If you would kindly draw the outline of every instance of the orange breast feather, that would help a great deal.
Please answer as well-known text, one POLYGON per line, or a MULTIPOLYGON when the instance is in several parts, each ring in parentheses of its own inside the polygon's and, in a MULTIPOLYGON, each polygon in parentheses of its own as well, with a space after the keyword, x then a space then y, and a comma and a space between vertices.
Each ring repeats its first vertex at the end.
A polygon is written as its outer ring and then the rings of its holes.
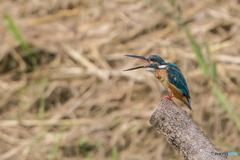
POLYGON ((176 86, 172 84, 168 81, 167 84, 168 87, 172 92, 174 96, 175 98, 176 96, 176 98, 181 100, 183 98, 183 94, 181 90, 179 90, 176 86))
POLYGON ((156 76, 155 74, 156 78, 157 78, 162 82, 163 81, 167 82, 168 80, 168 72, 167 74, 166 70, 162 69, 157 69, 156 72, 156 76))
POLYGON ((166 70, 165 70, 160 69, 156 70, 156 75, 155 75, 157 79, 158 77, 158 80, 162 83, 166 90, 168 90, 169 93, 171 93, 171 91, 167 85, 168 79, 168 72, 167 74, 166 70))
POLYGON ((172 92, 175 98, 179 99, 181 101, 187 106, 188 106, 189 109, 191 109, 191 108, 188 103, 186 97, 187 96, 184 96, 181 90, 180 90, 175 86, 168 81, 167 84, 168 87, 172 92))

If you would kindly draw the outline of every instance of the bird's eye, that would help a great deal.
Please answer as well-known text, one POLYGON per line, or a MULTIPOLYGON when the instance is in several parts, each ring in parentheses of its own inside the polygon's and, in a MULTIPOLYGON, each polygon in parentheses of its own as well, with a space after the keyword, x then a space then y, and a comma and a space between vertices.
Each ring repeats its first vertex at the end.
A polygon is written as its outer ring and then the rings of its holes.
POLYGON ((152 57, 149 57, 150 61, 155 61, 154 57, 150 56, 152 57))

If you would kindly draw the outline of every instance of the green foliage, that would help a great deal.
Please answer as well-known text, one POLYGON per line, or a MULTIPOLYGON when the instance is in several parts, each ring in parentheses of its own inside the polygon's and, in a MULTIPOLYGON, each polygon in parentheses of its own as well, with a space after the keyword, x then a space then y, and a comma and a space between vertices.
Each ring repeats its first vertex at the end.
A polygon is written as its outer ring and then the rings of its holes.
MULTIPOLYGON (((89 137, 87 136, 83 136, 80 140, 78 144, 79 150, 82 156, 83 156, 89 159, 92 159, 93 155, 93 153, 89 152, 93 147, 89 142, 89 137)), ((95 144, 98 145, 98 144, 99 143, 95 144)))
POLYGON ((54 160, 56 156, 60 145, 64 134, 66 131, 67 126, 63 126, 61 132, 60 131, 60 136, 52 151, 51 153, 51 157, 50 160, 54 160))
POLYGON ((86 157, 88 158, 86 159, 92 160, 93 158, 93 153, 89 152, 86 157))
POLYGON ((216 62, 211 60, 211 55, 209 47, 209 44, 207 40, 206 39, 205 43, 207 55, 207 68, 211 68, 209 72, 207 73, 214 78, 215 79, 216 79, 218 75, 216 66, 216 62))
POLYGON ((188 37, 192 47, 195 52, 197 59, 198 62, 204 73, 207 78, 213 78, 212 89, 213 94, 215 95, 221 104, 221 107, 225 110, 227 111, 231 118, 235 120, 236 123, 239 130, 240 130, 240 119, 237 114, 238 113, 234 112, 228 101, 221 90, 217 85, 217 82, 216 82, 218 74, 217 71, 216 62, 212 61, 208 42, 206 41, 205 41, 207 57, 207 60, 205 60, 205 59, 200 46, 193 36, 191 34, 187 26, 184 26, 184 29, 188 37))
POLYGON ((218 63, 214 62, 213 61, 212 67, 213 71, 212 76, 215 78, 219 77, 218 76, 216 64, 218 63))
POLYGON ((235 146, 234 151, 240 153, 240 147, 236 147, 235 146))
POLYGON ((184 29, 190 41, 192 47, 196 54, 197 60, 201 68, 202 68, 205 75, 208 75, 208 68, 205 60, 203 56, 202 51, 200 46, 195 39, 191 34, 187 26, 184 26, 184 29))
MULTIPOLYGON (((207 53, 207 58, 208 62, 211 62, 211 58, 210 53, 209 44, 207 40, 205 40, 206 51, 207 53)), ((209 66, 209 63, 208 64, 209 66)))
POLYGON ((166 11, 166 7, 161 5, 160 7, 158 3, 156 2, 158 1, 154 1, 142 0, 143 1, 149 6, 153 8, 157 11, 163 12, 166 11))
POLYGON ((9 26, 10 30, 11 30, 15 37, 19 42, 21 46, 25 51, 29 51, 29 47, 25 40, 24 41, 23 37, 19 31, 19 30, 12 18, 6 11, 5 14, 5 18, 7 19, 9 26))
POLYGON ((177 0, 168 0, 171 5, 174 6, 174 5, 176 1, 177 0))
POLYGON ((216 84, 213 84, 213 89, 212 87, 213 92, 220 102, 221 103, 221 107, 228 112, 231 117, 232 118, 234 119, 239 130, 240 130, 240 120, 236 112, 234 112, 234 111, 231 106, 230 106, 228 101, 222 92, 217 86, 216 84))
POLYGON ((119 160, 118 156, 118 152, 116 147, 114 146, 112 149, 112 155, 114 160, 119 160))
POLYGON ((39 133, 41 134, 38 134, 34 136, 33 137, 30 142, 28 146, 29 151, 30 153, 33 148, 33 146, 37 145, 37 148, 40 149, 41 149, 43 145, 42 146, 42 142, 43 134, 39 133))
POLYGON ((167 9, 163 6, 158 6, 160 7, 156 7, 156 10, 162 12, 166 10, 167 9))
POLYGON ((27 43, 24 39, 18 28, 15 23, 11 16, 6 12, 5 11, 5 15, 4 13, 6 20, 7 18, 9 28, 12 32, 14 35, 16 39, 17 40, 19 41, 21 48, 25 51, 25 55, 26 54, 28 59, 32 64, 34 67, 36 64, 36 60, 34 60, 32 55, 31 54, 30 48, 27 43))
POLYGON ((196 55, 197 60, 205 75, 205 76, 214 78, 215 79, 216 79, 218 75, 216 66, 216 62, 212 61, 211 57, 210 48, 209 50, 209 45, 208 41, 205 41, 206 48, 207 58, 204 58, 204 56, 201 47, 195 39, 191 34, 187 26, 184 26, 184 29, 187 35, 193 49, 196 55))
POLYGON ((84 138, 83 136, 79 142, 79 145, 78 143, 79 148, 87 148, 91 145, 88 144, 89 139, 88 136, 84 136, 84 138))
POLYGON ((217 142, 214 143, 218 143, 222 146, 224 146, 226 148, 227 148, 228 151, 232 152, 236 152, 240 153, 240 149, 237 145, 237 147, 233 146, 234 145, 225 141, 223 142, 219 142, 221 143, 217 142))

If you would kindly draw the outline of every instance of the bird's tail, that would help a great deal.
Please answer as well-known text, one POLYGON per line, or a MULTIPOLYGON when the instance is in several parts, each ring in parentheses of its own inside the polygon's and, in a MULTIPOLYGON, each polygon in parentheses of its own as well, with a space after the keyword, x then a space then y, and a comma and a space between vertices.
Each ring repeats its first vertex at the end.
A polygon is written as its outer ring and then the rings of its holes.
POLYGON ((185 97, 183 101, 186 106, 192 111, 192 108, 190 102, 191 104, 190 98, 186 97, 185 97))

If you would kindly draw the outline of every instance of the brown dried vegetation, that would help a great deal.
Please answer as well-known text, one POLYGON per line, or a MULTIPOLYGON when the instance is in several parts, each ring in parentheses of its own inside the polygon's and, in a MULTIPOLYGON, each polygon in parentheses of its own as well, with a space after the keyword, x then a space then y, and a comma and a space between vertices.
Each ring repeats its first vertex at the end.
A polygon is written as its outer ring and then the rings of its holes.
POLYGON ((145 62, 135 59, 124 57, 125 54, 145 55, 156 54, 161 56, 167 61, 177 64, 184 74, 189 86, 192 99, 193 112, 189 111, 187 107, 175 100, 179 106, 188 111, 194 121, 203 131, 218 149, 229 152, 238 151, 239 155, 240 134, 235 122, 226 111, 220 107, 220 103, 212 93, 208 79, 204 77, 188 39, 182 28, 183 24, 187 24, 191 32, 198 42, 204 48, 204 41, 208 38, 213 60, 217 61, 217 66, 221 88, 236 113, 240 114, 240 75, 240 3, 235 0, 228 1, 206 0, 201 1, 177 0, 175 5, 171 6, 167 0, 63 0, 53 1, 43 0, 39 1, 21 0, 16 1, 0 0, 0 11, 7 10, 14 20, 25 40, 30 45, 34 61, 30 62, 9 28, 3 14, 0 14, 0 79, 0 159, 40 160, 53 158, 56 150, 56 159, 102 159, 113 159, 112 148, 116 146, 120 160, 157 159, 180 159, 181 157, 149 123, 150 116, 160 102, 161 98, 167 94, 163 87, 153 75, 143 70, 124 72, 122 70, 141 64, 145 64, 145 62))

